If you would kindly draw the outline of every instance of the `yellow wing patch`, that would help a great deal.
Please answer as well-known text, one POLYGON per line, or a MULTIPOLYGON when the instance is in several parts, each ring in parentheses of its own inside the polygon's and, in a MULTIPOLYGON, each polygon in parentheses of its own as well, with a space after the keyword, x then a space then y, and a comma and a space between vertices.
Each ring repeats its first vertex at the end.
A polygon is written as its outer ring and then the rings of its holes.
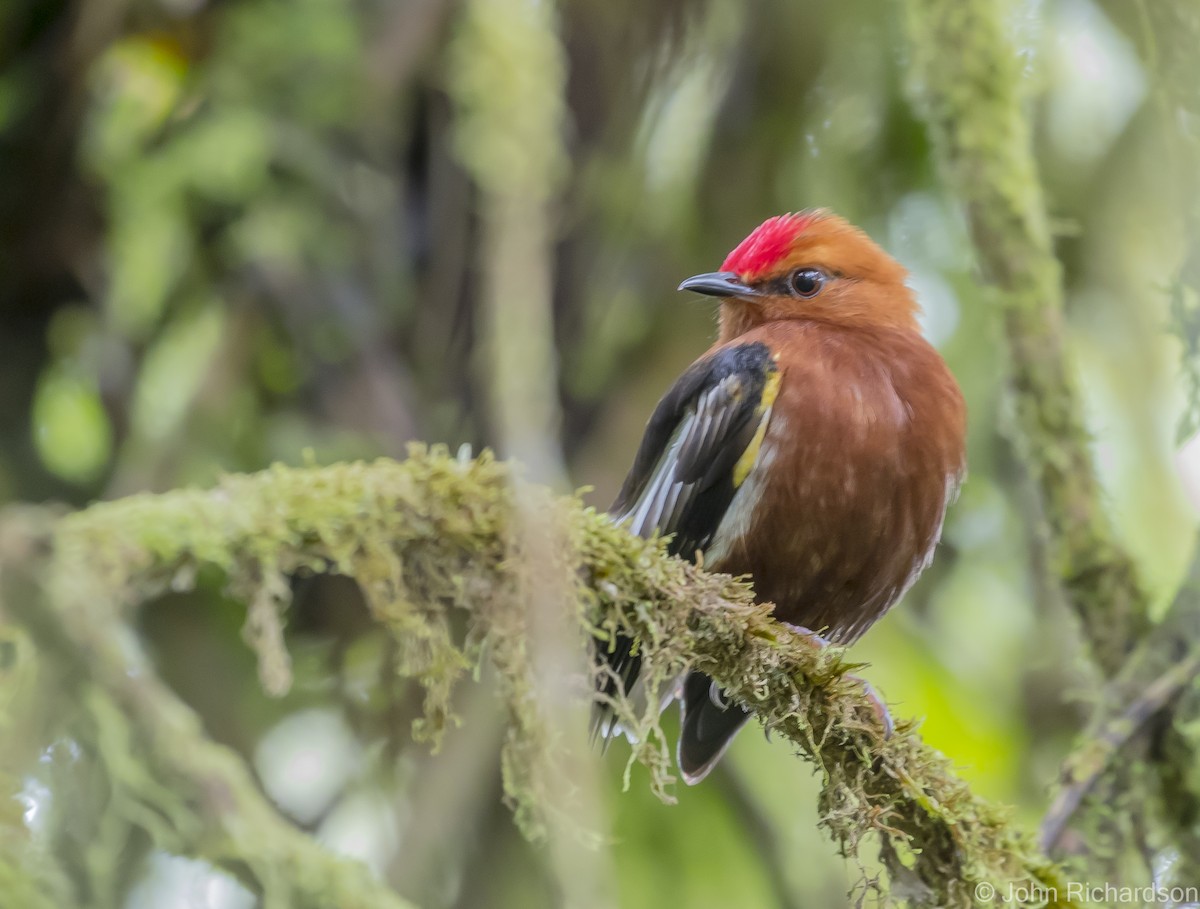
POLYGON ((750 472, 758 456, 765 434, 769 418, 770 410, 779 392, 781 378, 777 367, 773 367, 767 377, 756 413, 759 417, 759 425, 747 448, 734 466, 733 483, 735 488, 740 487, 750 472))

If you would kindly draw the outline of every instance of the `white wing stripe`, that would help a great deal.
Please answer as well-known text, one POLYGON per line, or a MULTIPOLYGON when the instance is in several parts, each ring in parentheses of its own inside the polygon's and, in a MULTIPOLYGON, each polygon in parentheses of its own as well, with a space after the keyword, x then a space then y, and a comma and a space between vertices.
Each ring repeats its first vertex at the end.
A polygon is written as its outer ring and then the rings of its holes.
POLYGON ((649 536, 657 526, 658 513, 654 507, 657 500, 669 490, 670 486, 679 484, 673 483, 678 451, 696 419, 694 414, 690 414, 680 424, 641 495, 631 506, 629 512, 633 515, 630 525, 631 531, 640 536, 649 536))
MULTIPOLYGON (((632 533, 647 537, 657 530, 664 534, 676 531, 681 503, 686 503, 698 481, 680 482, 676 473, 680 457, 685 445, 690 453, 704 452, 727 432, 734 415, 734 407, 717 407, 715 403, 730 397, 730 387, 740 381, 735 377, 728 377, 699 395, 694 409, 689 411, 676 429, 641 493, 616 520, 620 523, 627 522, 632 533)), ((763 415, 763 421, 769 416, 769 412, 763 415)))

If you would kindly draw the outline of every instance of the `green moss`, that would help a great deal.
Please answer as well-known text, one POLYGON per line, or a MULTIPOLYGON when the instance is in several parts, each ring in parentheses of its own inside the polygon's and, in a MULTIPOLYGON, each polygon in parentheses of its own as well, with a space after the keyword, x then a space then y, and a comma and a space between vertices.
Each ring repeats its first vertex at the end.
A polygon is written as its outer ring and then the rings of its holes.
MULTIPOLYGON (((1165 621, 1151 628, 1148 597, 1104 510, 1105 498, 1090 457, 1090 441, 1063 336, 1063 288, 1032 148, 1020 58, 1006 31, 1007 6, 992 0, 920 0, 906 5, 912 98, 928 129, 944 179, 964 206, 981 271, 989 283, 1008 345, 1014 438, 1039 494, 1041 509, 1034 535, 1047 551, 1046 565, 1079 617, 1100 676, 1117 679, 1098 699, 1091 737, 1063 771, 1066 786, 1087 779, 1092 795, 1068 813, 1089 849, 1091 879, 1149 881, 1152 875, 1146 857, 1168 840, 1180 846, 1180 864, 1196 865, 1195 820, 1200 799, 1178 768, 1195 765, 1195 751, 1181 733, 1164 750, 1146 717, 1139 718, 1136 738, 1126 722, 1121 760, 1103 732, 1121 730, 1121 714, 1185 656, 1182 642, 1196 639, 1197 598, 1183 586, 1165 621)), ((1196 110, 1195 37, 1200 19, 1175 4, 1139 4, 1153 70, 1160 51, 1166 95, 1182 108, 1196 110)), ((1194 322, 1182 290, 1177 287, 1175 314, 1189 347, 1194 322)), ((1190 255, 1179 288, 1200 259, 1190 255)), ((1192 183, 1193 165, 1177 172, 1183 182, 1192 183)), ((1178 701, 1184 718, 1195 707, 1178 701)))
MULTIPOLYGON (((187 490, 102 504, 64 518, 52 529, 53 555, 42 573, 58 636, 42 635, 43 646, 66 647, 84 663, 93 695, 86 698, 119 815, 161 845, 229 867, 267 893, 295 896, 302 882, 280 880, 280 863, 311 847, 264 804, 239 761, 204 738, 193 715, 154 679, 127 642, 124 620, 133 606, 166 590, 190 586, 200 570, 215 565, 250 606, 247 641, 259 652, 265 685, 281 685, 288 664, 280 632, 289 590, 281 579, 298 571, 334 571, 357 579, 377 620, 392 634, 403 654, 400 670, 425 687, 425 715, 414 731, 433 742, 452 717, 452 687, 488 654, 511 719, 503 757, 506 794, 528 835, 543 836, 549 818, 569 817, 570 807, 555 802, 552 775, 563 744, 541 701, 531 645, 536 617, 547 609, 566 618, 578 647, 573 655, 582 690, 587 688, 586 634, 632 633, 639 639, 651 702, 687 665, 705 670, 816 766, 823 781, 822 824, 848 855, 878 843, 899 892, 919 890, 932 905, 968 905, 976 881, 1054 883, 1057 873, 1003 812, 975 797, 943 756, 924 745, 908 722, 886 738, 840 650, 819 648, 775 622, 746 585, 667 556, 661 541, 641 541, 579 502, 515 480, 509 467, 486 456, 468 461, 416 447, 407 461, 296 469, 277 467, 257 475, 227 477, 212 491, 187 490), (466 619, 466 635, 454 635, 452 618, 466 619)), ((646 765, 654 792, 669 801, 674 780, 670 752, 655 711, 620 700, 614 706, 621 720, 640 734, 630 760, 646 765)), ((322 894, 345 869, 325 858, 331 878, 312 884, 322 894)))
POLYGON ((1148 602, 1130 558, 1119 546, 1102 505, 1103 497, 1090 456, 1090 438, 1082 420, 1083 410, 1065 354, 1062 327, 1062 283, 1032 149, 1019 55, 1005 32, 1003 5, 992 0, 917 0, 906 5, 911 96, 928 129, 945 180, 964 205, 981 272, 996 291, 994 298, 1008 343, 1015 437, 1040 496, 1045 527, 1038 532, 1049 543, 1049 564, 1080 617, 1097 663, 1107 674, 1118 670, 1138 637, 1148 629, 1148 602))

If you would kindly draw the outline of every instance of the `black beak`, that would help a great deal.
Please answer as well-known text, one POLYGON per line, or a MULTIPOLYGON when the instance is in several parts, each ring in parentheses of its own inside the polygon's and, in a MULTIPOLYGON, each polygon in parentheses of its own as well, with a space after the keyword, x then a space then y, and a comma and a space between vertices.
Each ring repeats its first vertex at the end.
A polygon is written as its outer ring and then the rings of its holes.
POLYGON ((742 282, 736 274, 731 272, 718 272, 697 275, 687 279, 679 285, 678 290, 688 290, 704 295, 720 297, 755 297, 760 295, 756 289, 742 282))

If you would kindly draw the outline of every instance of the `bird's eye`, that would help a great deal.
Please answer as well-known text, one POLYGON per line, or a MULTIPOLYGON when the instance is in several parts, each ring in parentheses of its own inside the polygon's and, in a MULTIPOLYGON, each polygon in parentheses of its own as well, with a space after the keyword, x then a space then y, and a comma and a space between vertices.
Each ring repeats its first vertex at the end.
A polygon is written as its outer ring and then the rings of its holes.
POLYGON ((821 291, 826 279, 825 274, 816 268, 804 268, 793 272, 790 278, 791 289, 800 297, 811 298, 821 291))

